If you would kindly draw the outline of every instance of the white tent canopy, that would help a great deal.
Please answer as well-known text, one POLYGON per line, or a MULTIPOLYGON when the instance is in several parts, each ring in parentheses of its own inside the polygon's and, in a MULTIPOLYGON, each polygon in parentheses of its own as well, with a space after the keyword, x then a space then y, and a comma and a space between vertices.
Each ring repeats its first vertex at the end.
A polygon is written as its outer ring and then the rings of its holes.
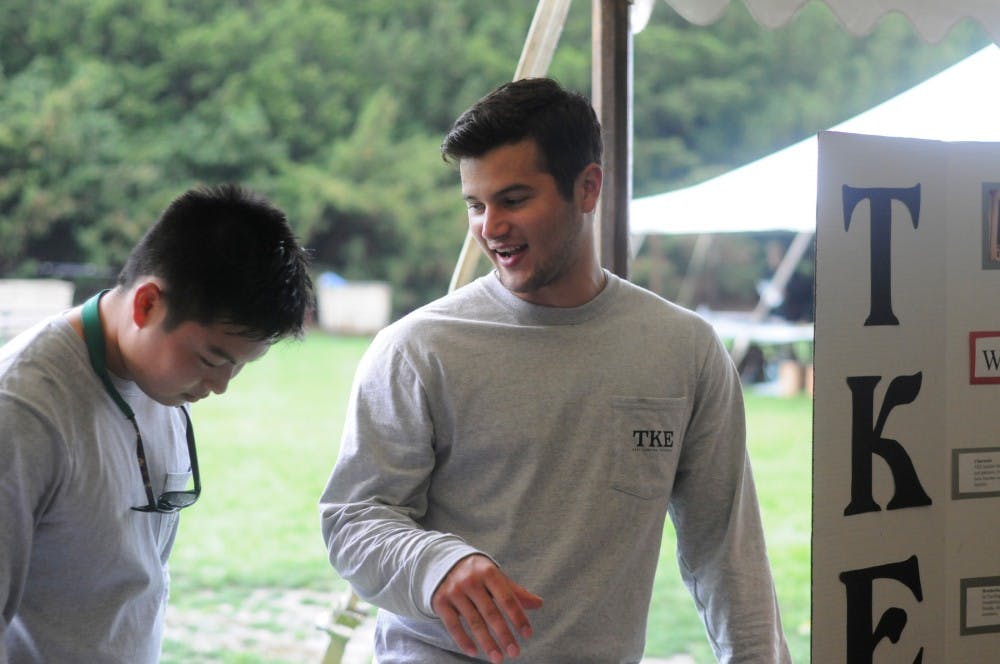
MULTIPOLYGON (((782 230, 800 232, 813 231, 815 224, 817 168, 817 140, 814 136, 761 159, 694 186, 633 200, 630 211, 630 233, 634 236, 653 234, 707 233, 782 230)), ((1000 48, 991 45, 905 92, 831 129, 837 131, 951 141, 1000 141, 1000 86, 996 82, 1000 67, 1000 48)), ((802 4, 772 0, 771 5, 802 4)), ((667 0, 675 5, 682 4, 681 0, 667 0)))
MULTIPOLYGON (((976 20, 992 33, 994 41, 1000 41, 1000 4, 994 0, 824 0, 848 32, 857 35, 867 34, 883 16, 891 11, 906 15, 927 42, 939 42, 954 24, 964 18, 976 20)), ((810 0, 743 0, 748 9, 759 24, 772 28, 783 26, 810 0)), ((701 25, 707 25, 719 19, 729 6, 731 0, 664 0, 689 22, 701 25)))

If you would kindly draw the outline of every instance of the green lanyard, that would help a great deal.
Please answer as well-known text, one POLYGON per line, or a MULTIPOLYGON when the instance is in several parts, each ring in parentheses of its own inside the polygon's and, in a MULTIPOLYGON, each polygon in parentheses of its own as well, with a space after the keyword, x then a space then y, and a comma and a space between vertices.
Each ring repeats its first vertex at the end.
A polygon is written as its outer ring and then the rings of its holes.
POLYGON ((106 367, 105 341, 99 315, 99 300, 109 290, 102 290, 86 301, 82 309, 84 336, 91 364, 108 394, 132 425, 136 434, 136 453, 143 482, 149 505, 154 507, 156 503, 147 467, 142 440, 134 412, 117 390, 111 380, 106 367))
POLYGON ((86 301, 82 309, 84 336, 91 364, 108 394, 132 425, 136 434, 136 455, 148 502, 146 506, 132 507, 132 510, 144 512, 172 512, 191 505, 197 500, 201 490, 194 436, 189 415, 184 407, 179 407, 185 418, 188 450, 195 487, 193 491, 166 491, 158 499, 154 497, 141 436, 133 411, 114 386, 106 368, 106 359, 103 330, 100 323, 99 310, 99 300, 108 290, 103 290, 86 301))
POLYGON ((125 416, 135 425, 135 415, 133 411, 114 386, 106 369, 106 359, 103 329, 100 324, 99 311, 99 300, 109 290, 102 290, 83 303, 82 316, 85 340, 91 364, 108 394, 125 416))

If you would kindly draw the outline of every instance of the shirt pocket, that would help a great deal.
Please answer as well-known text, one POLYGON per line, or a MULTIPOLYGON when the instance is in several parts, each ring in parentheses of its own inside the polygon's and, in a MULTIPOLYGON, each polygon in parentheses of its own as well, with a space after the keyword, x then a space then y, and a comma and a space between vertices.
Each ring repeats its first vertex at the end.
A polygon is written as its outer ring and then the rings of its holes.
MULTIPOLYGON (((157 531, 157 545, 161 558, 165 562, 174 541, 179 520, 179 510, 171 513, 162 513, 158 515, 160 519, 157 531)), ((181 491, 186 490, 193 474, 189 470, 184 472, 167 472, 164 476, 163 492, 174 491, 181 491)))
POLYGON ((163 492, 182 491, 187 489, 192 477, 192 471, 185 471, 183 472, 169 472, 165 474, 165 478, 163 492))
POLYGON ((671 490, 687 422, 687 398, 665 398, 614 396, 612 402, 611 480, 611 488, 647 500, 668 495, 671 490))

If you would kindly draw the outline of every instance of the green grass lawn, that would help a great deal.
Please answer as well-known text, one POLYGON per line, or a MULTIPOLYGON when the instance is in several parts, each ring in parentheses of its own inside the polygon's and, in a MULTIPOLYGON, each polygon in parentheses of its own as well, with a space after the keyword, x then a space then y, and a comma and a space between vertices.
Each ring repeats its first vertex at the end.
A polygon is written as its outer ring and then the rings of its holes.
MULTIPOLYGON (((346 400, 357 361, 368 344, 368 339, 340 338, 312 332, 304 341, 283 341, 234 380, 228 393, 197 404, 194 410, 203 492, 197 507, 185 511, 172 560, 171 607, 211 610, 211 603, 238 602, 260 588, 329 590, 343 585, 329 566, 319 529, 317 501, 336 456, 346 400)), ((785 629, 795 662, 808 662, 811 439, 811 402, 807 397, 781 398, 758 396, 747 394, 751 454, 785 629)), ((686 652, 700 664, 714 662, 698 616, 677 571, 673 532, 667 524, 650 617, 646 655, 662 657, 686 652)), ((186 644, 167 641, 164 659, 182 661, 186 644)), ((234 652, 231 662, 268 661, 234 652)))

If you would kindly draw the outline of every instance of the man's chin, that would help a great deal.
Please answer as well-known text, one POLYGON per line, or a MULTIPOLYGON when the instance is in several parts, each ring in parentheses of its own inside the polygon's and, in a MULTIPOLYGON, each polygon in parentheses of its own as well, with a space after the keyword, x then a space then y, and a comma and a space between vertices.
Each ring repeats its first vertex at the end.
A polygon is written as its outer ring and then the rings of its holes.
POLYGON ((530 293, 536 289, 533 280, 524 278, 524 277, 504 270, 498 267, 498 274, 502 285, 510 291, 519 295, 530 293))
POLYGON ((193 397, 189 398, 188 395, 176 395, 170 396, 147 394, 149 397, 161 405, 174 407, 177 406, 181 406, 187 403, 192 403, 198 399, 193 397))
POLYGON ((512 274, 499 270, 498 272, 501 283, 505 288, 519 297, 528 301, 533 301, 540 295, 540 291, 546 288, 550 284, 550 280, 546 279, 544 275, 540 275, 536 273, 525 275, 512 274))

